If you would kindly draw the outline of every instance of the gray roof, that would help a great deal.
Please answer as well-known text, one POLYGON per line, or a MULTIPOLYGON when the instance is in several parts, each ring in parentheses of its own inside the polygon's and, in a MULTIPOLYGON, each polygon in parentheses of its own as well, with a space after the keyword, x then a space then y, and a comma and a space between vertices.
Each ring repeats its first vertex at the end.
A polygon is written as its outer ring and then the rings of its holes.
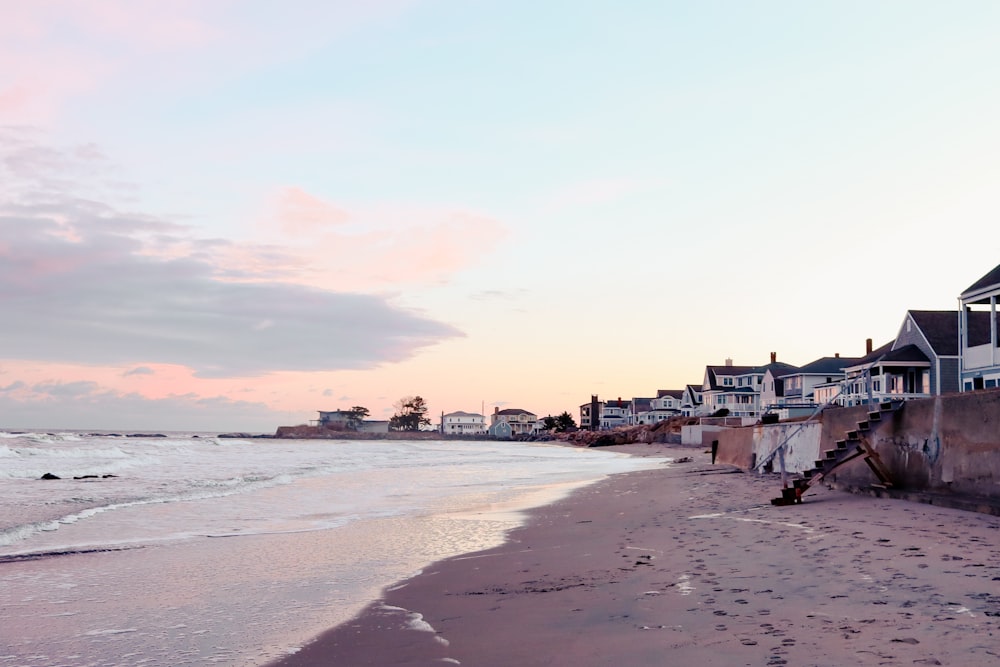
POLYGON ((961 295, 963 299, 968 295, 996 286, 1000 287, 1000 264, 974 283, 964 291, 961 295))
POLYGON ((879 360, 879 363, 888 363, 895 362, 902 363, 929 362, 927 356, 915 345, 910 344, 888 352, 879 360))
POLYGON ((799 368, 797 374, 810 375, 810 374, 821 375, 826 375, 832 373, 840 373, 846 368, 856 365, 861 358, 834 357, 822 357, 799 368))
POLYGON ((657 392, 656 398, 661 398, 664 396, 669 396, 678 400, 682 398, 684 390, 672 390, 658 389, 657 392))

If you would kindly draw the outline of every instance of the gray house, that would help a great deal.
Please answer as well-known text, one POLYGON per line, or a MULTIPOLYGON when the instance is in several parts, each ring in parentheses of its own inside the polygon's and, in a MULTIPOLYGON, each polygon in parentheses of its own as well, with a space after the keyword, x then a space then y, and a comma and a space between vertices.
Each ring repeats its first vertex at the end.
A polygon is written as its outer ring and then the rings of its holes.
MULTIPOLYGON (((909 345, 913 345, 922 352, 928 363, 929 379, 925 394, 937 395, 959 391, 959 313, 955 311, 939 311, 909 310, 906 315, 892 347, 895 352, 909 345)), ((920 382, 910 382, 908 387, 920 387, 920 382)))

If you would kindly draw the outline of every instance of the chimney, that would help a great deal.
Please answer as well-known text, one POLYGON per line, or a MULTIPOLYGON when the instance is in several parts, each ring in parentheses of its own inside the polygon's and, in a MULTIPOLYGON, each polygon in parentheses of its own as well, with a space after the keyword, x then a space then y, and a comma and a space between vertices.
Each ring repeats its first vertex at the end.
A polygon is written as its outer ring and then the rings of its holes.
POLYGON ((873 342, 871 338, 867 338, 866 341, 866 355, 872 353, 873 349, 873 342))
POLYGON ((771 352, 770 355, 770 361, 772 364, 776 363, 776 352, 771 352))
POLYGON ((499 411, 499 407, 495 405, 494 414, 497 414, 499 411))
POLYGON ((726 358, 725 362, 725 366, 727 367, 731 367, 733 366, 733 362, 732 358, 726 358))
POLYGON ((617 405, 620 409, 622 406, 622 400, 620 396, 619 396, 617 400, 617 405))
POLYGON ((834 356, 835 358, 839 359, 840 357, 840 353, 838 352, 836 352, 834 356))

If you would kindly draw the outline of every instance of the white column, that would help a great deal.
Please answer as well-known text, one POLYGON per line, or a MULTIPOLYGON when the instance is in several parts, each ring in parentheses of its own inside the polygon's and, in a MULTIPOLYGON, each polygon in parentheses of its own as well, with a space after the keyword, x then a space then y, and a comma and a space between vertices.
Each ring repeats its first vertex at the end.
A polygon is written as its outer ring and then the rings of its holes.
POLYGON ((990 297, 991 316, 990 320, 991 340, 991 366, 997 366, 997 339, 996 316, 997 297, 994 295, 990 297))

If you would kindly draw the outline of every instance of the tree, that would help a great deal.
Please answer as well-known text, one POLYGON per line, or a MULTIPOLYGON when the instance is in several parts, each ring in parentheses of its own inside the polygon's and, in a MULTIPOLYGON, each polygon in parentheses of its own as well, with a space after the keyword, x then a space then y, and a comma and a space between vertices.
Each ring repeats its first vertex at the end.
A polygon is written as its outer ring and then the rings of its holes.
POLYGON ((563 432, 576 429, 577 425, 572 415, 565 411, 555 418, 556 424, 556 431, 563 432))
POLYGON ((557 432, 563 432, 576 429, 576 424, 574 418, 566 411, 556 417, 548 416, 543 419, 544 426, 546 430, 553 430, 557 432))
POLYGON ((419 396, 408 396, 400 399, 395 403, 396 412, 390 419, 390 428, 399 431, 419 431, 421 426, 431 424, 430 419, 426 417, 428 408, 423 398, 419 396))
POLYGON ((370 415, 370 411, 366 407, 360 406, 354 406, 349 410, 344 412, 348 413, 347 423, 349 428, 356 430, 360 427, 362 422, 370 415))

